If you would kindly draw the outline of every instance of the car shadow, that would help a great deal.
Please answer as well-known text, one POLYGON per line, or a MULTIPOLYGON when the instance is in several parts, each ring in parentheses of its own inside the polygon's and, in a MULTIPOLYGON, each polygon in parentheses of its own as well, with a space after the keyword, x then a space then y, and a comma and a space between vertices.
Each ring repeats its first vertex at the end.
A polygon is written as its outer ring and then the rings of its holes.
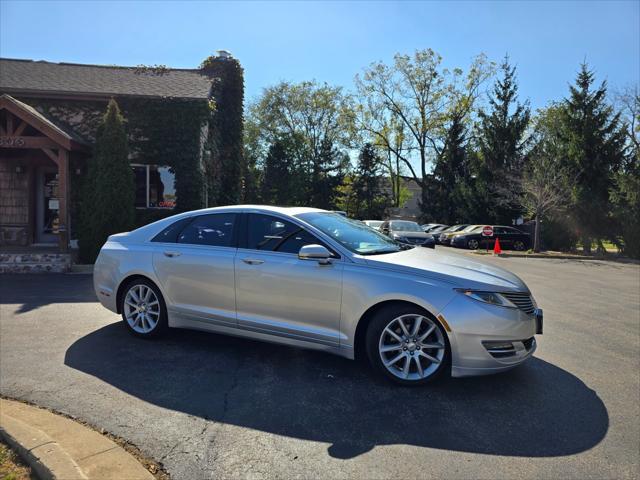
POLYGON ((335 458, 352 458, 368 451, 377 445, 404 444, 484 454, 537 457, 570 455, 590 449, 601 441, 608 430, 609 420, 606 408, 597 394, 572 374, 536 357, 517 369, 495 376, 448 380, 422 388, 402 388, 377 378, 362 364, 327 354, 201 332, 175 331, 166 339, 152 341, 133 338, 120 322, 103 327, 76 341, 66 350, 65 365, 96 377, 135 397, 155 405, 212 420, 291 437, 330 443, 328 453, 335 458))
POLYGON ((0 274, 0 305, 17 305, 16 314, 26 313, 51 304, 72 303, 98 302, 91 280, 91 276, 83 274, 46 273, 48 274, 0 274))

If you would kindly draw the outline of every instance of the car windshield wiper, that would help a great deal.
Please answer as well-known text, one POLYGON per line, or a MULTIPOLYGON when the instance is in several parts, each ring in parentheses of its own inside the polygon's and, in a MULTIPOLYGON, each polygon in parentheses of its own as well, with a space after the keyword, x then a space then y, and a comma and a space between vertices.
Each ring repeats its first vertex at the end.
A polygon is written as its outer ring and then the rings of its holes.
POLYGON ((369 251, 357 252, 361 255, 377 255, 391 253, 395 253, 403 249, 401 247, 397 249, 387 249, 367 250, 369 251))

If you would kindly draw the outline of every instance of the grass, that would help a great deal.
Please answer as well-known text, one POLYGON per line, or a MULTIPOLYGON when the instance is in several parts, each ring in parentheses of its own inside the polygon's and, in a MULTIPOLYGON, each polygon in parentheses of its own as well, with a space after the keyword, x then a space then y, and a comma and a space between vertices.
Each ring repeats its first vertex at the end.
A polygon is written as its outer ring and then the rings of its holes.
POLYGON ((37 480, 36 476, 32 474, 31 470, 22 463, 17 455, 4 443, 0 442, 0 480, 37 480))

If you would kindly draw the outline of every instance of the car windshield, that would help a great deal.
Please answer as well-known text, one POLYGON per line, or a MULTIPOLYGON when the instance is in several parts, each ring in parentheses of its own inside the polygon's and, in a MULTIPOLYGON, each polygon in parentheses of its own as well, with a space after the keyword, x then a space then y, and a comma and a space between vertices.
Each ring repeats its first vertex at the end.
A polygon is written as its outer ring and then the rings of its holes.
POLYGON ((437 233, 442 232, 448 228, 448 226, 441 226, 428 231, 430 232, 428 233, 437 233))
POLYGON ((391 230, 396 231, 421 232, 425 232, 416 222, 406 221, 394 221, 390 222, 391 230))
POLYGON ((365 221, 365 222, 369 227, 374 228, 378 228, 384 222, 380 221, 372 220, 367 220, 369 221, 365 221))
POLYGON ((341 244, 352 252, 364 255, 370 255, 395 252, 400 251, 401 247, 397 243, 385 236, 361 223, 334 213, 324 212, 315 212, 297 215, 297 217, 313 226, 329 236, 341 244))

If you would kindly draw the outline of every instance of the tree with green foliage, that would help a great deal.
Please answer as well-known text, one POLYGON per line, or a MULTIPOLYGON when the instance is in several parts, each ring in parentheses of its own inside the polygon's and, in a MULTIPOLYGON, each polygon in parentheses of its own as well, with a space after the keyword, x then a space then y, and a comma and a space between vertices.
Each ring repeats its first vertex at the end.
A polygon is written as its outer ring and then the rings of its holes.
POLYGON ((528 155, 528 159, 522 175, 520 189, 522 193, 521 203, 528 215, 535 220, 533 250, 537 252, 541 251, 541 226, 561 212, 568 202, 571 183, 567 170, 562 161, 562 145, 558 143, 559 138, 557 134, 560 127, 560 119, 561 110, 556 106, 552 106, 538 113, 535 122, 533 138, 534 143, 528 155))
POLYGON ((478 164, 476 168, 477 190, 478 194, 476 201, 484 213, 485 221, 503 224, 509 224, 522 213, 519 203, 522 193, 519 189, 522 169, 524 165, 524 155, 527 142, 526 132, 530 122, 530 110, 528 102, 520 103, 518 99, 518 88, 516 74, 516 67, 511 65, 507 55, 500 67, 501 75, 494 84, 493 93, 489 98, 489 111, 479 110, 478 145, 478 164))
POLYGON ((372 144, 368 143, 361 148, 353 178, 354 214, 355 218, 364 219, 373 219, 382 218, 385 210, 389 203, 389 198, 382 192, 381 185, 382 176, 381 171, 382 162, 378 155, 375 147, 372 144))
POLYGON ((354 110, 356 126, 368 134, 376 145, 380 145, 395 154, 411 174, 414 180, 423 190, 423 206, 427 209, 430 201, 424 194, 431 180, 429 174, 432 167, 446 152, 447 126, 455 115, 467 120, 471 114, 484 82, 493 73, 493 66, 483 54, 476 57, 466 74, 459 68, 450 70, 442 66, 442 57, 430 49, 416 51, 413 55, 395 55, 392 64, 374 63, 360 76, 355 79, 359 104, 354 110), (395 147, 396 128, 390 128, 394 121, 406 134, 403 138, 403 152, 395 147))
POLYGON ((135 193, 133 173, 129 164, 128 153, 128 142, 124 119, 115 100, 110 99, 106 112, 97 130, 93 157, 89 160, 87 176, 84 183, 80 210, 78 232, 81 261, 92 264, 109 235, 130 230, 134 225, 134 205, 135 193))
POLYGON ((437 159, 427 188, 423 189, 422 208, 425 222, 433 220, 452 225, 472 221, 473 209, 469 208, 475 201, 472 191, 473 186, 471 182, 469 160, 467 153, 466 127, 461 116, 454 116, 450 126, 448 127, 443 154, 437 159))
POLYGON ((261 194, 262 202, 271 205, 286 205, 291 204, 291 180, 294 173, 294 167, 291 154, 288 147, 288 143, 284 140, 278 139, 270 147, 264 162, 263 175, 261 186, 261 194))
POLYGON ((582 64, 574 85, 570 86, 570 95, 562 104, 560 133, 564 151, 564 165, 573 180, 571 214, 576 221, 583 248, 586 254, 591 252, 592 242, 596 239, 600 250, 604 251, 601 239, 611 237, 611 212, 610 192, 614 186, 614 179, 624 161, 626 141, 625 130, 620 120, 620 116, 607 101, 607 91, 606 82, 593 89, 594 74, 586 64, 582 64))
POLYGON ((307 187, 308 193, 308 200, 307 204, 319 208, 332 210, 336 208, 338 200, 337 197, 337 187, 342 184, 349 165, 349 158, 347 154, 334 147, 334 144, 330 140, 326 139, 322 141, 320 151, 318 155, 313 157, 311 164, 311 168, 310 181, 307 187))
POLYGON ((288 150, 292 157, 295 172, 296 188, 290 191, 290 204, 330 208, 337 202, 335 189, 341 182, 345 173, 345 165, 349 161, 344 149, 349 147, 353 130, 349 124, 352 116, 347 113, 350 106, 341 88, 315 82, 288 83, 282 82, 274 86, 266 88, 261 96, 250 106, 247 122, 246 148, 259 166, 264 164, 271 145, 284 138, 290 139, 288 150))

